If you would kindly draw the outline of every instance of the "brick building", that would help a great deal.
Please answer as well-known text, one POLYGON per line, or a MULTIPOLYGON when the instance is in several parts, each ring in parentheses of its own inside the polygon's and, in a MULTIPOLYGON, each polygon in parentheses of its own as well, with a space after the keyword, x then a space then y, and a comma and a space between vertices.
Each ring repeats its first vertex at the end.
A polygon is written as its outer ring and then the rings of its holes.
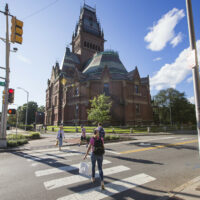
POLYGON ((52 69, 51 77, 48 81, 48 87, 46 91, 46 100, 45 123, 47 125, 56 125, 63 122, 65 125, 82 124, 88 124, 87 117, 87 110, 90 106, 89 100, 98 95, 103 93, 111 97, 112 103, 111 113, 112 119, 110 123, 113 125, 121 125, 146 124, 152 122, 152 116, 151 99, 149 87, 149 76, 141 78, 138 71, 137 67, 130 72, 128 72, 120 60, 118 53, 113 51, 104 51, 104 34, 96 17, 96 10, 85 4, 80 11, 79 21, 76 26, 75 31, 72 36, 72 51, 67 46, 63 61, 60 66, 57 62, 52 69))

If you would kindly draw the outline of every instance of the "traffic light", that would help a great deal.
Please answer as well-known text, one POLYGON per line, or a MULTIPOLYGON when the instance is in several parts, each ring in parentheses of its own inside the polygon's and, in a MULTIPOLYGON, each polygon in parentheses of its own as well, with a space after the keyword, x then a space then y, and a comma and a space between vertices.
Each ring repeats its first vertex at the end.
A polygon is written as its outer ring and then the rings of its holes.
POLYGON ((7 113, 10 114, 16 114, 16 109, 8 109, 7 113))
POLYGON ((14 101, 14 89, 9 88, 8 91, 8 103, 13 103, 14 101))
POLYGON ((3 98, 2 96, 3 100, 3 104, 5 104, 5 90, 3 90, 3 98))
POLYGON ((16 43, 22 44, 22 39, 23 31, 22 26, 23 28, 23 22, 19 20, 16 19, 16 17, 12 17, 11 23, 12 21, 11 32, 11 42, 13 43, 17 42, 16 43))

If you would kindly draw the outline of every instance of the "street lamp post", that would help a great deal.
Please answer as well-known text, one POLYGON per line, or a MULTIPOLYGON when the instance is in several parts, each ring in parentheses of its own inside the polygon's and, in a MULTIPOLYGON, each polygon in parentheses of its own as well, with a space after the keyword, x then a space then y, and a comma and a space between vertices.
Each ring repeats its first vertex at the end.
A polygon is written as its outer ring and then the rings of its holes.
POLYGON ((25 125, 25 132, 27 128, 27 124, 28 110, 28 102, 29 96, 29 92, 23 88, 19 87, 16 88, 19 89, 20 89, 24 91, 25 93, 26 91, 27 97, 27 101, 26 112, 25 125))

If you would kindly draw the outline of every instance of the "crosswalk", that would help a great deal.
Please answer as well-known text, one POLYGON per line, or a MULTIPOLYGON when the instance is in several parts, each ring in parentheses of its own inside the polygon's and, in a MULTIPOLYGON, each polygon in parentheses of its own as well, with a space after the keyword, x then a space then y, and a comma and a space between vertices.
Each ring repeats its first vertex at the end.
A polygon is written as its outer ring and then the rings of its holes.
MULTIPOLYGON (((81 161, 83 161, 83 154, 86 152, 75 149, 70 149, 69 147, 65 147, 61 152, 57 148, 38 150, 34 150, 28 151, 18 152, 18 155, 23 156, 34 169, 34 176, 42 182, 43 186, 47 192, 55 191, 61 188, 69 188, 68 190, 63 190, 63 193, 56 197, 59 200, 88 199, 86 200, 93 199, 98 200, 118 194, 125 191, 156 180, 156 178, 151 176, 144 173, 134 174, 131 168, 123 164, 119 164, 116 162, 113 163, 113 160, 108 159, 109 157, 105 156, 103 162, 103 171, 106 182, 105 186, 106 190, 100 190, 100 187, 95 185, 91 184, 89 188, 81 189, 77 192, 69 189, 76 184, 77 188, 80 184, 90 184, 90 176, 84 176, 78 173, 79 166, 81 161), (46 160, 53 159, 60 163, 58 165, 54 165, 48 164, 47 166, 46 160), (67 157, 71 159, 71 161, 63 159, 67 157)), ((95 178, 98 182, 99 175, 98 171, 96 171, 95 178)))

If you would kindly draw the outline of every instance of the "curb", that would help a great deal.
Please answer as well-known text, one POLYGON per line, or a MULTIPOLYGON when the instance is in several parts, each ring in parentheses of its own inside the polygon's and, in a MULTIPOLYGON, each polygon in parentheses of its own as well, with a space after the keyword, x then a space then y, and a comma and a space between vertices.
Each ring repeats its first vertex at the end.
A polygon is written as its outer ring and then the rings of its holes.
POLYGON ((175 196, 182 191, 187 187, 190 185, 192 185, 198 182, 200 182, 200 176, 197 177, 191 180, 180 186, 169 192, 170 197, 174 197, 175 196))
POLYGON ((171 191, 170 191, 164 196, 157 199, 155 200, 170 200, 171 198, 175 200, 175 199, 180 200, 185 200, 185 199, 177 197, 175 196, 177 195, 187 187, 190 185, 192 185, 198 182, 200 182, 200 176, 197 177, 187 182, 176 188, 171 191))

